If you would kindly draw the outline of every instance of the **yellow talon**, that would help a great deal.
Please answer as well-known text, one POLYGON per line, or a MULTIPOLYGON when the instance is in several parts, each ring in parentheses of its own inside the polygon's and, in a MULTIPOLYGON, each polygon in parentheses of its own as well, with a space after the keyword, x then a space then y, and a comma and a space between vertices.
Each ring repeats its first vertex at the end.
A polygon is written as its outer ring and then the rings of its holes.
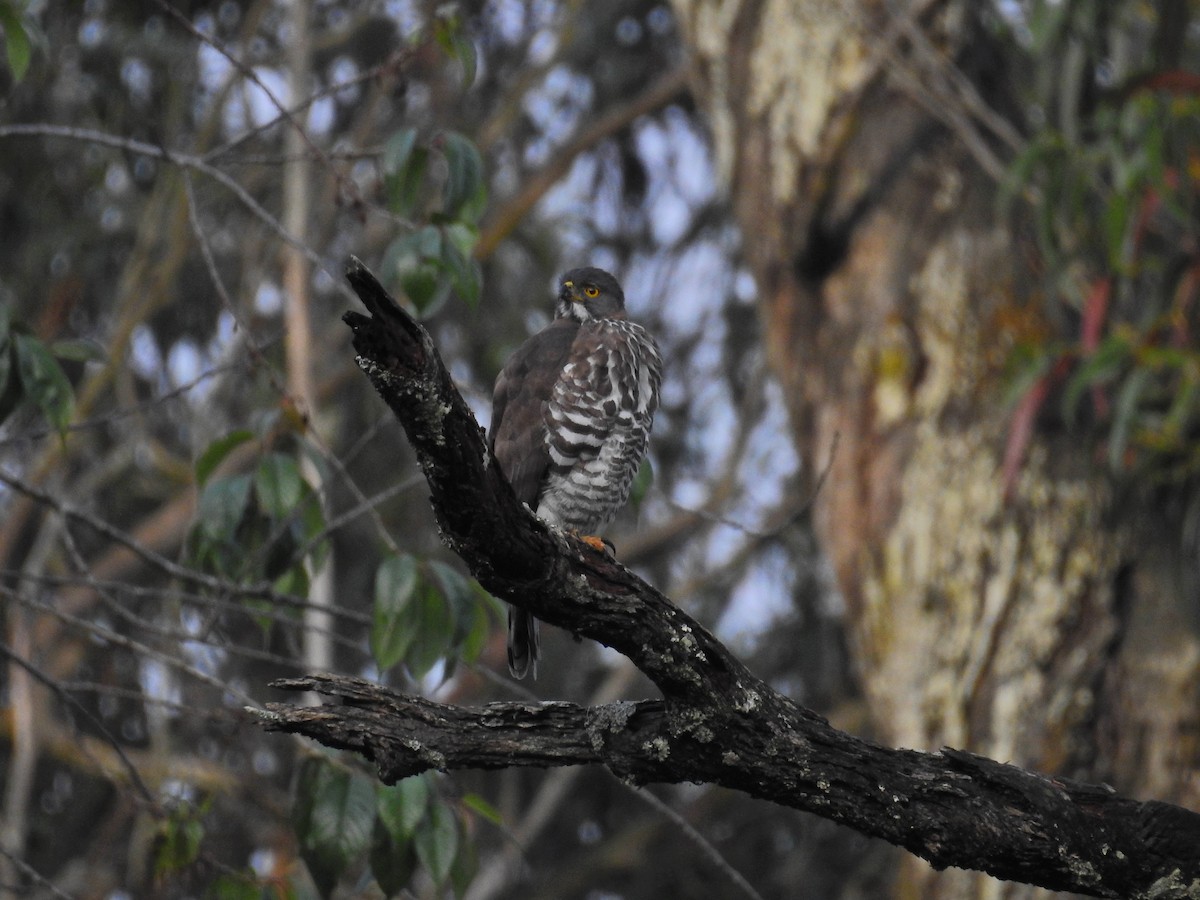
POLYGON ((607 546, 602 538, 592 535, 578 535, 580 540, 599 552, 606 552, 607 546))

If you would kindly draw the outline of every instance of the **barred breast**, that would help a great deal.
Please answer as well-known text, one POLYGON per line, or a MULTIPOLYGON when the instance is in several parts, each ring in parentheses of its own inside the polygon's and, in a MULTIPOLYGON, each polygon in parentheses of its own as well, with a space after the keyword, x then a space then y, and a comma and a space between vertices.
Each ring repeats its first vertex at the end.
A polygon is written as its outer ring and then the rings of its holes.
POLYGON ((550 467, 537 508, 539 516, 554 524, 592 535, 611 521, 628 498, 632 483, 645 452, 659 397, 662 363, 655 341, 641 326, 623 319, 603 319, 582 323, 544 414, 550 467))

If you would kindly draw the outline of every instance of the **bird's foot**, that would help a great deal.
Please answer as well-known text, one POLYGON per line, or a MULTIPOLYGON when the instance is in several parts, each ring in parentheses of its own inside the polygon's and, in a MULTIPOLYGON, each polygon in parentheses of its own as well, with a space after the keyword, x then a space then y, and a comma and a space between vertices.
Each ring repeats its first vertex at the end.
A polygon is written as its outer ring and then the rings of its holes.
POLYGON ((615 558, 615 546, 608 540, 598 536, 592 535, 584 535, 576 533, 576 537, 581 541, 599 552, 603 553, 608 556, 615 558))

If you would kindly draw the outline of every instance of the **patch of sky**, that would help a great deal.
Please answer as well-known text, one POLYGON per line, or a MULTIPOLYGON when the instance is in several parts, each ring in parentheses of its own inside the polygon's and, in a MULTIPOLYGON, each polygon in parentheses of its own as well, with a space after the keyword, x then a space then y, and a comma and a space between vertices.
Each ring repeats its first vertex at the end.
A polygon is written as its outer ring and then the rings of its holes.
MULTIPOLYGON (((759 421, 753 426, 747 445, 747 453, 740 472, 746 498, 754 505, 765 511, 777 506, 780 501, 786 480, 797 472, 799 465, 799 458, 789 434, 787 415, 781 388, 775 381, 769 381, 765 386, 766 409, 759 421)), ((756 522, 754 527, 761 527, 763 522, 756 522)))
POLYGON ((716 625, 716 635, 724 641, 735 641, 752 649, 755 642, 781 621, 794 613, 793 599, 795 571, 783 547, 773 547, 764 551, 730 592, 729 599, 716 625))
POLYGON ((140 662, 138 678, 143 693, 150 701, 168 705, 157 714, 165 716, 174 716, 177 711, 174 706, 182 701, 182 693, 175 673, 159 660, 144 657, 140 662))
POLYGON ((383 7, 386 15, 395 22, 401 37, 406 40, 416 34, 425 24, 426 17, 423 8, 424 4, 417 3, 413 0, 388 0, 383 7))
POLYGON ((152 71, 145 61, 137 57, 127 57, 122 63, 120 71, 121 81, 129 91, 130 95, 136 102, 144 104, 150 99, 153 86, 153 78, 152 71))
POLYGON ((325 96, 314 101, 309 108, 307 118, 307 127, 312 134, 319 136, 328 134, 335 122, 336 104, 332 96, 325 96))
POLYGON ((263 316, 273 316, 281 314, 283 309, 283 293, 279 285, 269 280, 262 280, 256 290, 253 301, 255 312, 263 316))
POLYGON ((181 613, 181 624, 184 632, 190 636, 182 642, 181 646, 187 662, 199 671, 209 675, 216 675, 227 656, 226 650, 201 640, 205 632, 210 626, 206 619, 196 609, 186 608, 181 613))
POLYGON ((133 330, 130 341, 130 363, 135 372, 143 379, 150 382, 156 382, 161 376, 163 365, 162 357, 152 329, 144 324, 139 324, 133 330))
POLYGON ((175 342, 167 353, 166 370, 171 387, 175 387, 192 382, 202 370, 203 358, 200 350, 194 341, 189 338, 184 338, 175 342))
POLYGON ((349 105, 358 101, 362 94, 362 87, 361 83, 348 84, 359 76, 360 68, 354 60, 347 56, 338 56, 329 67, 329 77, 333 84, 346 84, 333 94, 338 102, 349 105))
POLYGON ((490 0, 485 6, 482 14, 485 24, 484 31, 492 39, 514 46, 523 39, 526 31, 526 4, 517 0, 490 0))

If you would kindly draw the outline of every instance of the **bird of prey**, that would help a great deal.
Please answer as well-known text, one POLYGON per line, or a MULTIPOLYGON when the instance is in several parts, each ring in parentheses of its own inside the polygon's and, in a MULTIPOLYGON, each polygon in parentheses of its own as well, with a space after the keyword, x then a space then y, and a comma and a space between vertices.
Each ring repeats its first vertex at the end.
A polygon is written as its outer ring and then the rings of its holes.
MULTIPOLYGON (((571 269, 561 278, 554 320, 515 351, 496 378, 488 447, 519 498, 547 523, 574 532, 598 546, 597 531, 609 523, 625 503, 646 448, 659 398, 662 362, 656 342, 643 327, 627 319, 622 288, 614 276, 596 267, 571 269)), ((508 617, 508 659, 510 672, 519 679, 536 668, 539 651, 538 622, 530 613, 510 606, 508 617)))

